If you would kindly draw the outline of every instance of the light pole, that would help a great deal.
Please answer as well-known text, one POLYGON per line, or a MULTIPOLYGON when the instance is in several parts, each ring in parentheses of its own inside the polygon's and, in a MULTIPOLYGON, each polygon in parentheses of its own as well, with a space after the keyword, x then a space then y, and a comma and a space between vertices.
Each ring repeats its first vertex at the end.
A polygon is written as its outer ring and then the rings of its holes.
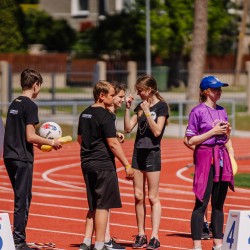
POLYGON ((150 49, 151 45, 150 34, 150 0, 146 0, 146 72, 147 74, 151 74, 151 53, 150 49))

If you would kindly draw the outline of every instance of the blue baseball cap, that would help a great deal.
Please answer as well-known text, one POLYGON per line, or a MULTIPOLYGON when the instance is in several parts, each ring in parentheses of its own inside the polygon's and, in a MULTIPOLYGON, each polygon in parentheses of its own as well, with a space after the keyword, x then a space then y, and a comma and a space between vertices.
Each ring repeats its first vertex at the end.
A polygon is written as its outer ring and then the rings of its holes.
POLYGON ((222 83, 217 77, 213 76, 207 76, 203 78, 200 83, 200 88, 202 91, 207 89, 210 88, 214 88, 225 87, 229 85, 226 83, 222 83))

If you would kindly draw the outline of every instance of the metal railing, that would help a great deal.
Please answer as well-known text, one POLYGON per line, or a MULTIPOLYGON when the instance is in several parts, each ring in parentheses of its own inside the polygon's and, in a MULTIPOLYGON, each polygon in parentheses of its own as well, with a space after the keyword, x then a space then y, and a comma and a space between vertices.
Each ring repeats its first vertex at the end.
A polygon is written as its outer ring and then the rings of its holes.
MULTIPOLYGON (((41 123, 48 121, 52 121, 56 122, 61 125, 64 124, 71 126, 72 131, 72 135, 75 139, 77 135, 77 130, 79 114, 87 107, 92 104, 93 104, 93 100, 86 100, 84 101, 56 101, 52 102, 48 101, 40 102, 36 102, 39 108, 39 119, 41 123)), ((167 101, 170 108, 170 114, 169 123, 174 125, 174 134, 172 131, 170 135, 177 137, 183 137, 184 135, 188 119, 188 114, 185 114, 185 112, 187 105, 197 105, 197 101, 167 101)), ((235 127, 235 100, 224 100, 220 104, 225 107, 228 113, 228 118, 231 124, 232 128, 232 135, 234 135, 235 127)), ((5 117, 7 114, 2 111, 7 109, 10 103, 0 103, 0 108, 2 116, 5 117)), ((117 116, 118 124, 118 130, 123 130, 123 120, 122 116, 117 116)))

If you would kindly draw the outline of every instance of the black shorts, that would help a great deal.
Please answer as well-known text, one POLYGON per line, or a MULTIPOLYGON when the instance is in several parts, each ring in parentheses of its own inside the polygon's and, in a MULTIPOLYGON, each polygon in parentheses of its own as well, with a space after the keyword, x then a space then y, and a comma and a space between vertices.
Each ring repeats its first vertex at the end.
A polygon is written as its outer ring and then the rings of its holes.
POLYGON ((133 156, 132 161, 132 168, 147 172, 151 172, 160 171, 161 169, 161 150, 158 148, 151 149, 139 148, 134 148, 133 156))
POLYGON ((96 209, 102 209, 119 208, 122 206, 121 201, 118 183, 118 180, 116 171, 94 171, 96 172, 92 172, 84 174, 84 178, 86 186, 87 194, 89 209, 92 211, 96 209))

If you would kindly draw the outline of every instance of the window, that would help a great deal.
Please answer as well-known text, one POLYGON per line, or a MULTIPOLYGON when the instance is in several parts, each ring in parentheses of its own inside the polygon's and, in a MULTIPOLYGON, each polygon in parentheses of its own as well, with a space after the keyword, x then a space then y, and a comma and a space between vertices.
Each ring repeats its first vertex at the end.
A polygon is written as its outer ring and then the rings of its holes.
POLYGON ((87 0, 71 0, 71 15, 74 17, 88 16, 89 15, 88 4, 89 1, 87 0))

